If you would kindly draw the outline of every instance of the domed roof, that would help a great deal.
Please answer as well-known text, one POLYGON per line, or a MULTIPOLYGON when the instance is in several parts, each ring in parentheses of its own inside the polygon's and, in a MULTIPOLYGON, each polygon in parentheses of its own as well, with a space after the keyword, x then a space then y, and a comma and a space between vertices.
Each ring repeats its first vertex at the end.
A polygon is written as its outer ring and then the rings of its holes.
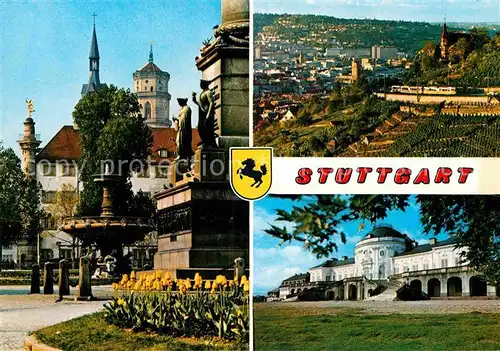
POLYGON ((375 226, 368 234, 364 236, 362 240, 364 240, 374 238, 392 237, 401 238, 407 238, 407 236, 401 233, 390 226, 386 225, 382 225, 378 226, 375 226))

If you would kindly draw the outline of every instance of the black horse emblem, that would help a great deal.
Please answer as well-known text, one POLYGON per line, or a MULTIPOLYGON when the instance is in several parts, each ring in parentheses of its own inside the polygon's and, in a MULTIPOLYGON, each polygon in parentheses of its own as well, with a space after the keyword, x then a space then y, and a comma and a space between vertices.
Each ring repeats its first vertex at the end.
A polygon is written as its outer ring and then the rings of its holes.
POLYGON ((267 168, 265 164, 260 167, 260 171, 258 170, 254 170, 256 164, 254 160, 249 158, 242 162, 242 166, 237 170, 237 174, 239 174, 241 180, 245 176, 252 178, 254 182, 251 187, 255 186, 257 188, 263 183, 262 176, 267 174, 267 168))

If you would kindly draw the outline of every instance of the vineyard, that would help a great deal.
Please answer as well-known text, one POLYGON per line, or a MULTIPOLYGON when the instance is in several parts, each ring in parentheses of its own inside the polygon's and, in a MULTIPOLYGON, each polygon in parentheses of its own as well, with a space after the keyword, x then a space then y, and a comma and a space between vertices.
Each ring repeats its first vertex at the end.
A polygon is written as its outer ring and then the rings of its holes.
POLYGON ((417 117, 410 117, 378 137, 371 143, 364 145, 357 143, 341 156, 355 156, 359 157, 368 156, 391 157, 500 157, 500 115, 494 115, 481 116, 475 115, 445 115, 447 116, 417 117))

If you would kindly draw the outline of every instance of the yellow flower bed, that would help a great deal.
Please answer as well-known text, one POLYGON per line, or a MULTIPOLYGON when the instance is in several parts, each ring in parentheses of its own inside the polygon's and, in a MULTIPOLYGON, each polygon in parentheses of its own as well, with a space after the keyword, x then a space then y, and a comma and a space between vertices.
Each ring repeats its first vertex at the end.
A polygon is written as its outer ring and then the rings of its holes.
POLYGON ((250 315, 249 302, 249 292, 250 282, 245 275, 239 280, 228 280, 224 275, 219 275, 213 280, 204 280, 200 274, 196 273, 194 279, 172 279, 170 272, 155 271, 143 274, 138 278, 135 272, 123 276, 120 282, 113 284, 113 288, 126 292, 105 305, 107 312, 106 318, 109 323, 135 330, 147 330, 174 335, 195 336, 217 336, 221 338, 234 339, 248 341, 250 315))
POLYGON ((215 280, 203 280, 199 273, 195 274, 194 280, 188 279, 172 279, 171 272, 162 273, 162 271, 157 270, 150 273, 140 275, 139 280, 135 271, 131 272, 130 277, 124 273, 120 282, 112 284, 113 289, 118 290, 145 291, 157 291, 176 290, 185 293, 189 291, 209 290, 212 294, 218 291, 236 286, 241 287, 247 293, 250 287, 250 282, 244 274, 239 282, 237 278, 233 280, 228 280, 224 275, 218 275, 215 280))

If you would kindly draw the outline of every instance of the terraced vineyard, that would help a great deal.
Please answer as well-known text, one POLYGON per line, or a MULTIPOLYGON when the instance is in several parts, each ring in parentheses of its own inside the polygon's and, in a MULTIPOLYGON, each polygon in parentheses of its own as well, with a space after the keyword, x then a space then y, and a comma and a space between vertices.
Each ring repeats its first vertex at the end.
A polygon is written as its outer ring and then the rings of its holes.
POLYGON ((488 115, 484 116, 472 115, 443 115, 426 117, 418 116, 408 117, 376 137, 371 142, 364 144, 359 142, 349 148, 342 156, 361 157, 371 156, 386 157, 500 157, 500 115, 488 115))

